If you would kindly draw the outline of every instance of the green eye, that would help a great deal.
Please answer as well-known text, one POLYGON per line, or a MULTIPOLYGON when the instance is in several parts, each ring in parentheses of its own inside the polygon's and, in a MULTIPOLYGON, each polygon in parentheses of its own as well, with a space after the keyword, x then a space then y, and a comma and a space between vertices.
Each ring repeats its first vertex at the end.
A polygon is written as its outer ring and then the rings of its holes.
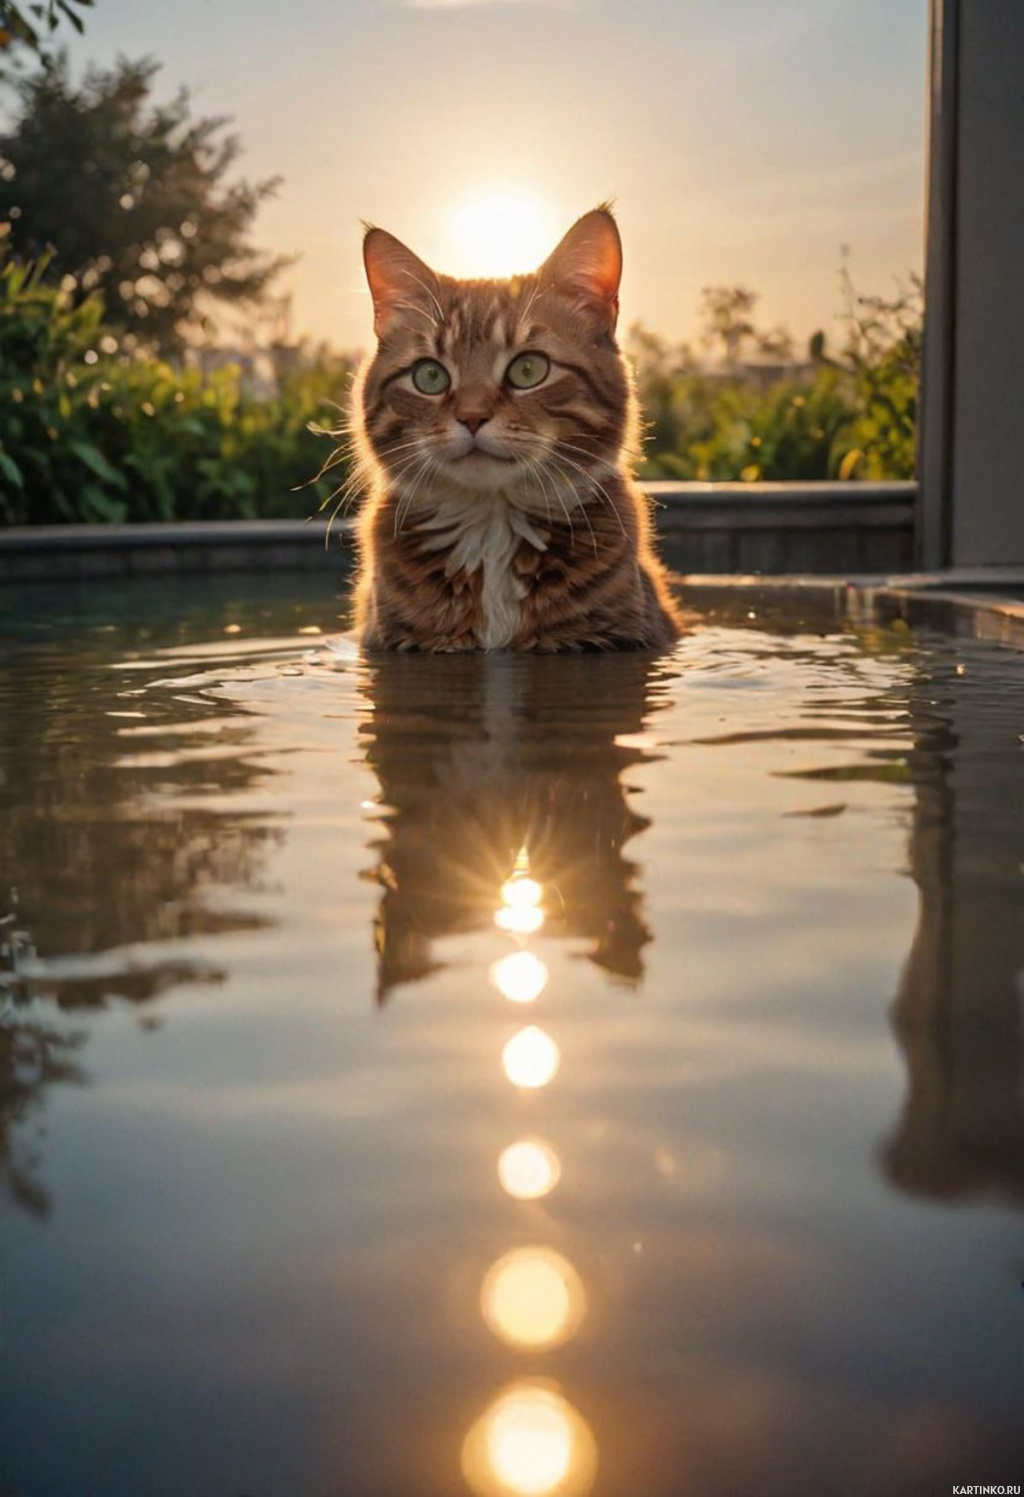
POLYGON ((550 361, 544 354, 527 352, 519 355, 510 363, 505 375, 506 381, 515 388, 524 390, 534 388, 543 382, 550 370, 550 361))
POLYGON ((433 359, 423 359, 413 366, 411 375, 414 386, 419 392, 428 395, 438 395, 447 390, 450 384, 450 377, 443 365, 433 359))

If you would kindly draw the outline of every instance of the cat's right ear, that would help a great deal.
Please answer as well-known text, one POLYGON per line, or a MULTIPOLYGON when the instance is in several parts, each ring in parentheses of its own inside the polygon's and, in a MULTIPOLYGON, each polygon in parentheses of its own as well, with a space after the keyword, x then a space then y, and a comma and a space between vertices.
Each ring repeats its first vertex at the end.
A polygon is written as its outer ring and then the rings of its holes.
POLYGON ((374 307, 374 332, 381 339, 398 318, 411 309, 436 323, 440 309, 437 294, 439 288, 436 274, 399 240, 384 230, 368 226, 363 243, 364 264, 374 307))

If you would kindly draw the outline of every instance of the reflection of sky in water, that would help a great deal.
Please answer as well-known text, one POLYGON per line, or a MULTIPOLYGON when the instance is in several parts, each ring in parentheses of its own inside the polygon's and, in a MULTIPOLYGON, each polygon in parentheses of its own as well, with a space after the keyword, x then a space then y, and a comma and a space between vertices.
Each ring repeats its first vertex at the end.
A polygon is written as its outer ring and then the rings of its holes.
POLYGON ((310 1491, 452 1493, 789 1494, 826 1469, 836 1492, 940 1490, 968 1472, 1020 1470, 1018 1278, 1012 1205, 1024 1199, 1019 1026, 1019 666, 968 640, 917 645, 907 631, 711 627, 683 642, 674 670, 631 661, 304 663, 293 631, 330 625, 332 603, 266 602, 272 647, 253 651, 251 616, 226 610, 196 643, 149 587, 146 623, 64 619, 0 672, 0 837, 20 891, 14 925, 40 953, 8 987, 19 1046, 19 1125, 6 1113, 0 1143, 29 1192, 3 1225, 7 1383, 2 1483, 44 1497, 75 1491, 310 1491), (495 924, 495 912, 542 917, 536 929, 495 924))

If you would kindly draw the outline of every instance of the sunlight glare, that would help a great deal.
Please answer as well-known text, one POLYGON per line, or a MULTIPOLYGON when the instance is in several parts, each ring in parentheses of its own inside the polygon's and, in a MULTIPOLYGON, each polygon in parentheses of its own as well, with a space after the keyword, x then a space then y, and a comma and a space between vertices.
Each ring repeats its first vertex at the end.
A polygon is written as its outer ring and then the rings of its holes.
POLYGON ((481 1291, 481 1307, 484 1318, 492 1331, 508 1344, 519 1349, 548 1350, 563 1344, 573 1336, 585 1312, 585 1294, 581 1280, 572 1265, 559 1254, 547 1247, 531 1246, 512 1250, 491 1266, 484 1280, 481 1291))
POLYGON ((554 1189, 560 1178, 561 1169, 558 1157, 547 1143, 533 1139, 524 1139, 506 1147, 498 1159, 498 1175, 503 1189, 513 1198, 521 1200, 535 1200, 544 1197, 554 1189))
POLYGON ((518 910, 536 907, 540 903, 543 893, 542 885, 527 875, 517 873, 503 884, 501 894, 504 903, 507 907, 518 910))
POLYGON ((502 1053, 502 1063, 506 1076, 514 1085, 527 1089, 538 1089, 548 1084, 559 1070, 560 1053, 557 1045, 545 1032, 535 1026, 528 1026, 507 1042, 502 1053))
POLYGON ((526 1003, 535 1001, 545 989, 548 979, 548 967, 533 952, 522 950, 510 954, 494 963, 490 970, 490 977, 493 984, 504 997, 513 1002, 526 1003))
POLYGON ((463 1445, 462 1466, 468 1485, 480 1497, 579 1497, 591 1491, 597 1467, 596 1447, 591 1431, 580 1415, 555 1389, 538 1382, 521 1382, 504 1391, 490 1406, 472 1428, 463 1445))
POLYGON ((536 933, 544 923, 545 917, 543 909, 535 906, 526 906, 512 907, 504 906, 495 913, 494 922, 501 929, 511 934, 528 935, 536 933))
POLYGON ((495 913, 494 920, 498 927, 513 934, 526 935, 535 933, 543 925, 545 917, 541 904, 544 887, 530 875, 527 847, 523 844, 517 853, 511 875, 501 886, 502 907, 495 913))
POLYGON ((551 208, 533 192, 510 188, 490 192, 463 201, 454 208, 450 216, 448 232, 450 273, 474 278, 499 278, 529 272, 537 268, 554 247, 558 234, 551 208))

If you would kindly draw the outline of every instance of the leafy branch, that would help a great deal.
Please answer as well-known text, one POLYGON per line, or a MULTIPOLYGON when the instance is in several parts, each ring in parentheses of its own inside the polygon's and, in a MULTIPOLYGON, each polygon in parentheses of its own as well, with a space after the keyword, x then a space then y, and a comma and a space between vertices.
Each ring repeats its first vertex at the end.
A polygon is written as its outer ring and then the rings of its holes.
POLYGON ((20 5, 11 0, 0 0, 0 50, 5 50, 18 41, 40 54, 46 37, 57 29, 62 20, 68 21, 79 34, 84 33, 84 25, 78 10, 93 8, 94 0, 32 0, 29 4, 20 5))

